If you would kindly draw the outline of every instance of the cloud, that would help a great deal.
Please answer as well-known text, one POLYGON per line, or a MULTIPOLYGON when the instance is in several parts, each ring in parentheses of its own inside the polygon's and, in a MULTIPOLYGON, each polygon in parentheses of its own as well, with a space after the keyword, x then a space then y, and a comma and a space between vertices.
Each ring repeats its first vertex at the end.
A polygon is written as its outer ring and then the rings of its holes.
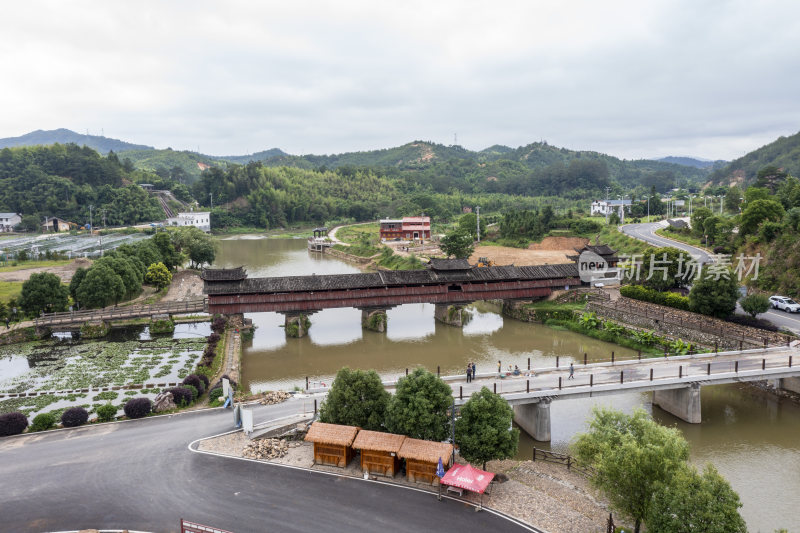
POLYGON ((461 2, 296 2, 292 3, 212 2, 28 2, 6 6, 0 44, 0 62, 6 82, 0 86, 4 112, 0 136, 18 135, 34 129, 65 128, 109 135, 133 142, 220 154, 239 154, 277 146, 294 153, 329 153, 395 146, 418 138, 451 144, 454 133, 467 148, 480 149, 493 144, 522 145, 543 139, 560 146, 602 151, 629 158, 676 154, 729 159, 798 129, 800 6, 790 1, 746 2, 461 2))

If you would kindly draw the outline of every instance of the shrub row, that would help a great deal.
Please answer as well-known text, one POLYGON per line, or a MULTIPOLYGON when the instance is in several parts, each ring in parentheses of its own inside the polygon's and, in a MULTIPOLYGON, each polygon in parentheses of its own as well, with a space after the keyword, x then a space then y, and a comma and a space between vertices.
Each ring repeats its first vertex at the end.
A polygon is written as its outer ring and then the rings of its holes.
POLYGON ((731 315, 724 320, 738 324, 757 328, 773 332, 777 332, 779 328, 767 320, 744 315, 731 315))
POLYGON ((625 285, 620 288, 620 294, 629 298, 666 306, 686 311, 689 311, 689 298, 670 292, 661 292, 639 285, 625 285))

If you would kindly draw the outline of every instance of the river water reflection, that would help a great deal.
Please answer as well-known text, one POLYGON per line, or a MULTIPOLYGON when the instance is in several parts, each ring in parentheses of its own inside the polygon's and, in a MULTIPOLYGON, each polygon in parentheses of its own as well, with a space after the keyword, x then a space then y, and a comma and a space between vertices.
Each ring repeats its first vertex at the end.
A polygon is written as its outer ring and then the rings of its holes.
MULTIPOLYGON (((432 304, 405 305, 389 310, 386 334, 361 330, 361 312, 355 309, 326 310, 313 315, 308 337, 288 340, 283 332, 283 316, 275 313, 247 314, 257 327, 253 341, 244 345, 242 368, 245 382, 255 391, 305 386, 305 378, 328 384, 341 366, 376 370, 384 377, 398 376, 419 365, 444 374, 464 373, 468 361, 477 363, 479 372, 496 370, 497 361, 525 369, 530 358, 532 367, 553 366, 558 355, 564 363, 572 357, 608 358, 613 349, 619 357, 634 355, 631 350, 569 332, 503 318, 494 305, 482 301, 470 307, 474 319, 461 330, 434 321, 432 304)), ((582 431, 593 406, 609 406, 629 412, 638 406, 647 409, 662 424, 679 427, 690 443, 692 461, 700 465, 711 461, 740 494, 744 505, 742 512, 751 531, 771 532, 781 526, 795 532, 800 524, 800 406, 768 396, 747 386, 733 385, 702 388, 702 425, 689 425, 650 405, 650 394, 624 394, 551 403, 552 443, 535 443, 539 447, 564 450, 576 432, 582 431)), ((221 240, 216 267, 246 266, 250 276, 275 276, 359 272, 355 267, 331 258, 307 253, 304 240, 239 238, 221 240)), ((523 433, 518 457, 529 458, 534 442, 523 433)))

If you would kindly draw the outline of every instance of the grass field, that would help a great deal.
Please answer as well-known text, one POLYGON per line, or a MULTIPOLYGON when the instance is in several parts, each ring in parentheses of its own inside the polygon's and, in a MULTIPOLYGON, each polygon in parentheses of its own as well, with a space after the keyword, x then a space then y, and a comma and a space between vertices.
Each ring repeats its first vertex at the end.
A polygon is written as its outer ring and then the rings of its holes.
POLYGON ((27 261, 17 262, 17 266, 12 266, 10 261, 5 266, 0 266, 0 272, 8 272, 21 270, 31 268, 51 267, 67 265, 72 261, 69 259, 64 259, 62 260, 57 260, 27 261))
POLYGON ((23 282, 12 282, 0 281, 0 302, 6 302, 12 298, 18 298, 21 292, 23 282))
POLYGON ((669 231, 665 228, 663 228, 655 231, 656 234, 666 238, 674 240, 693 246, 706 249, 706 246, 702 243, 700 238, 693 235, 688 235, 680 233, 676 233, 669 231))
POLYGON ((362 238, 367 237, 372 242, 377 242, 379 239, 379 223, 370 223, 366 224, 361 224, 343 227, 336 232, 336 237, 343 242, 351 244, 360 242, 362 238))
POLYGON ((618 231, 617 226, 606 226, 600 231, 600 244, 606 244, 619 253, 628 254, 641 254, 650 246, 643 241, 630 237, 618 231))

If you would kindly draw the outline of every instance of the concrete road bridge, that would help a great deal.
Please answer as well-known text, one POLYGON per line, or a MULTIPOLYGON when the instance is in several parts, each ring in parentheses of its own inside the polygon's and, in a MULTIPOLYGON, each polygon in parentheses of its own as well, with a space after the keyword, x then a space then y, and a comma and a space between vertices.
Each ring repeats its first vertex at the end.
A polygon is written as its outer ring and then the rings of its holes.
POLYGON ((44 314, 34 319, 34 324, 37 328, 44 327, 68 330, 78 328, 83 324, 89 322, 106 322, 144 317, 152 317, 160 315, 186 314, 190 313, 207 312, 207 299, 196 299, 192 300, 169 302, 147 305, 135 305, 119 307, 115 306, 100 309, 44 314))
POLYGON ((362 324, 370 329, 385 331, 387 310, 397 305, 413 303, 432 303, 436 305, 435 318, 450 325, 461 326, 465 321, 463 306, 475 301, 498 299, 506 300, 546 298, 555 290, 581 286, 577 264, 567 264, 536 266, 473 267, 465 260, 433 259, 428 269, 408 271, 380 271, 373 273, 252 278, 248 278, 244 268, 203 270, 204 290, 208 298, 208 312, 228 315, 269 311, 283 313, 286 317, 287 334, 292 330, 302 337, 309 324, 307 316, 322 309, 352 307, 362 309, 362 324))
MULTIPOLYGON (((495 372, 478 374, 471 383, 467 383, 464 376, 443 376, 444 380, 451 386, 457 406, 467 402, 470 395, 485 386, 504 397, 514 408, 516 422, 537 441, 549 441, 551 433, 550 405, 551 401, 632 392, 653 392, 653 404, 689 423, 701 423, 701 386, 753 381, 770 380, 774 386, 800 393, 800 342, 796 341, 790 346, 701 354, 621 360, 613 358, 607 361, 589 363, 573 360, 574 378, 569 378, 569 361, 557 360, 557 366, 521 371, 519 375, 495 372)), ((397 381, 388 381, 383 384, 391 393, 396 388, 397 381)), ((310 389, 310 392, 320 392, 326 389, 310 389)))

